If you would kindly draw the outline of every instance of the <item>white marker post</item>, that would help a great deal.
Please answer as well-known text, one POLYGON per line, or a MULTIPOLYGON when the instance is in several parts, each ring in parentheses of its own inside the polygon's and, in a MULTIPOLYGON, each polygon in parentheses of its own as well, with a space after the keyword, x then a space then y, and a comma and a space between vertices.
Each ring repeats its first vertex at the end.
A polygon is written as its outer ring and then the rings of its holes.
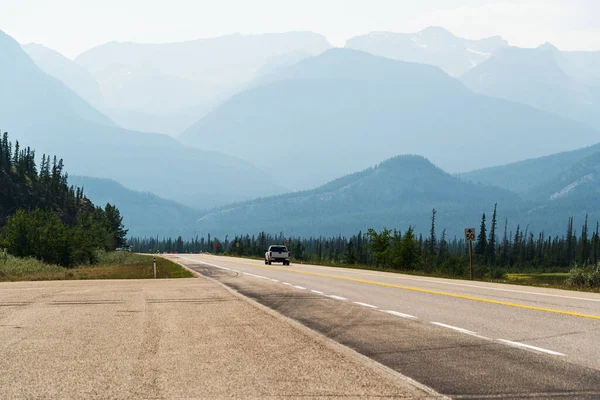
POLYGON ((153 261, 154 275, 154 279, 158 278, 157 277, 157 272, 156 259, 154 256, 153 261))

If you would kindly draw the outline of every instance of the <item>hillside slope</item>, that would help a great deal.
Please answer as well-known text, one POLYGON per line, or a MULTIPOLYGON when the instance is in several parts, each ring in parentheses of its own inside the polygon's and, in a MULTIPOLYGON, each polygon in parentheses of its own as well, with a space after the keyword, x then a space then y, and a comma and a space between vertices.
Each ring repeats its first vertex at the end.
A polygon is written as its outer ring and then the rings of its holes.
POLYGON ((78 176, 69 176, 69 183, 83 188, 85 195, 96 204, 103 206, 107 203, 115 205, 119 208, 125 225, 129 228, 129 236, 133 237, 156 236, 165 237, 163 236, 176 237, 180 235, 187 238, 192 237, 194 232, 193 227, 201 212, 173 201, 167 200, 150 193, 133 191, 112 180, 78 176))
POLYGON ((497 202, 501 204, 505 213, 514 214, 526 205, 517 195, 501 189, 468 183, 455 178, 436 167, 427 160, 418 156, 398 156, 373 167, 341 178, 313 190, 259 199, 216 209, 205 214, 198 222, 198 230, 215 234, 232 234, 263 231, 272 232, 283 232, 287 235, 348 235, 371 228, 394 227, 405 229, 410 225, 415 225, 418 232, 428 232, 431 212, 434 207, 438 210, 438 230, 449 229, 449 234, 457 235, 464 226, 477 224, 482 212, 492 207, 497 202))
POLYGON ((588 157, 600 151, 600 142, 599 144, 567 152, 562 152, 543 157, 536 158, 514 163, 476 170, 470 172, 458 174, 462 179, 478 183, 500 187, 519 193, 524 194, 533 190, 544 183, 566 173, 574 166, 588 157))

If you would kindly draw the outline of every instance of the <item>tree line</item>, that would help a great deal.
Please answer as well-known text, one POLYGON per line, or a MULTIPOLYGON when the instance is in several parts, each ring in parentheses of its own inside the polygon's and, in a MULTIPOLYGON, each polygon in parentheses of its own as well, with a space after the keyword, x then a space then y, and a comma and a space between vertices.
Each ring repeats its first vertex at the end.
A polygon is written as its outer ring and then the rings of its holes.
MULTIPOLYGON (((430 220, 431 226, 428 235, 415 234, 413 227, 408 227, 405 232, 395 229, 370 230, 348 237, 288 237, 281 233, 275 235, 262 232, 256 235, 227 236, 221 240, 210 235, 185 240, 181 236, 177 238, 131 238, 129 243, 141 252, 168 252, 189 253, 206 252, 248 257, 262 257, 269 245, 286 243, 296 261, 348 265, 363 265, 402 271, 415 271, 459 277, 466 277, 468 273, 469 247, 464 238, 455 236, 450 239, 445 229, 438 233, 436 226, 437 211, 433 209, 430 220)), ((574 266, 596 265, 600 260, 600 223, 590 226, 587 216, 582 222, 581 229, 577 230, 572 216, 565 222, 565 233, 560 236, 547 236, 542 232, 536 233, 517 225, 512 231, 506 218, 499 227, 496 204, 490 222, 484 212, 478 231, 477 240, 473 243, 475 276, 499 278, 506 272, 542 272, 567 271, 574 266)))
POLYGON ((103 208, 95 206, 84 194, 83 188, 68 186, 68 175, 64 170, 63 159, 43 155, 38 169, 34 150, 29 147, 22 149, 18 141, 14 145, 9 140, 8 133, 4 133, 0 141, 0 218, 0 248, 4 248, 11 254, 18 257, 34 257, 43 261, 64 266, 97 262, 97 250, 111 250, 125 244, 127 231, 124 227, 119 210, 109 203, 103 208))

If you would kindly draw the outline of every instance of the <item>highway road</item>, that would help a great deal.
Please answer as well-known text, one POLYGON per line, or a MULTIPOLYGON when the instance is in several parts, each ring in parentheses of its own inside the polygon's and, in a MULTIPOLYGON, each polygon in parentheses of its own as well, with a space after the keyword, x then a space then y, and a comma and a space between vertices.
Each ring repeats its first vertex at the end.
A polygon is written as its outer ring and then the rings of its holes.
POLYGON ((206 255, 170 255, 179 262, 336 341, 440 393, 456 398, 600 398, 600 295, 542 288, 440 279, 371 271, 307 265, 266 265, 261 261, 206 255))

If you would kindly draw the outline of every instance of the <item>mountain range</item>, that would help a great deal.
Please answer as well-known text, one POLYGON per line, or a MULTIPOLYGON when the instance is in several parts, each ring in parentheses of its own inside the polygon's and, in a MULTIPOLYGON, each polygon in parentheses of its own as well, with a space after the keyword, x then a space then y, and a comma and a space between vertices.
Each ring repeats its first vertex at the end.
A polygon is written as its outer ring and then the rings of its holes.
POLYGON ((323 235, 349 235, 372 228, 394 227, 405 229, 410 225, 415 226, 417 232, 425 233, 429 229, 432 209, 437 209, 438 226, 440 230, 454 228, 452 235, 457 234, 456 227, 461 227, 466 223, 476 223, 481 214, 498 202, 505 206, 505 211, 514 215, 518 209, 525 206, 524 202, 515 194, 503 189, 469 183, 451 176, 421 156, 398 156, 362 171, 338 179, 312 190, 259 199, 223 207, 207 212, 198 222, 198 231, 218 235, 265 231, 270 232, 284 231, 286 235, 318 236, 323 235))
POLYGON ((438 68, 422 64, 402 62, 351 49, 331 49, 322 54, 276 70, 257 85, 234 96, 182 134, 181 139, 184 143, 244 158, 271 172, 288 187, 295 189, 311 188, 343 175, 362 169, 399 154, 418 154, 427 157, 445 170, 456 172, 496 165, 590 145, 600 140, 599 132, 582 124, 518 103, 476 94, 438 68))
POLYGON ((135 130, 175 134, 182 131, 236 91, 238 87, 252 80, 260 69, 275 58, 301 54, 306 57, 319 54, 331 46, 323 36, 308 32, 291 32, 279 34, 249 35, 236 34, 215 38, 164 44, 146 44, 127 42, 111 42, 91 49, 78 56, 73 62, 90 72, 102 89, 105 112, 123 127, 135 130))
POLYGON ((509 47, 498 50, 490 58, 461 76, 461 81, 472 90, 478 93, 514 101, 530 105, 539 109, 590 125, 596 129, 600 129, 600 86, 594 86, 576 80, 567 74, 560 66, 558 59, 564 56, 553 46, 543 46, 536 49, 525 49, 509 47))
POLYGON ((72 174, 97 177, 112 178, 132 189, 149 192, 199 208, 215 206, 227 202, 248 199, 267 192, 271 194, 280 193, 285 189, 270 178, 269 174, 255 167, 251 163, 226 155, 186 147, 171 137, 161 134, 150 134, 126 130, 117 126, 112 120, 98 111, 58 80, 44 73, 11 37, 0 32, 0 52, 4 57, 0 67, 0 86, 7 95, 0 97, 0 121, 3 130, 10 132, 12 137, 35 148, 40 153, 61 155, 72 174))
POLYGON ((568 215, 597 217, 597 177, 599 145, 597 87, 600 80, 598 52, 563 52, 548 43, 535 49, 517 49, 498 37, 479 40, 460 39, 441 28, 429 28, 415 34, 374 33, 349 40, 345 49, 333 49, 321 35, 303 32, 263 35, 232 35, 219 38, 160 45, 114 42, 92 49, 72 61, 40 45, 21 46, 0 32, 0 51, 6 58, 0 69, 0 85, 9 95, 0 100, 0 127, 43 153, 63 155, 70 174, 97 177, 76 179, 96 203, 118 202, 133 235, 190 235, 201 232, 246 233, 262 229, 310 234, 348 234, 369 227, 416 225, 419 232, 426 233, 432 207, 438 209, 439 226, 453 230, 465 224, 476 225, 481 213, 498 203, 504 218, 551 233, 561 233, 568 215), (176 134, 189 126, 177 139, 157 132, 176 134))

